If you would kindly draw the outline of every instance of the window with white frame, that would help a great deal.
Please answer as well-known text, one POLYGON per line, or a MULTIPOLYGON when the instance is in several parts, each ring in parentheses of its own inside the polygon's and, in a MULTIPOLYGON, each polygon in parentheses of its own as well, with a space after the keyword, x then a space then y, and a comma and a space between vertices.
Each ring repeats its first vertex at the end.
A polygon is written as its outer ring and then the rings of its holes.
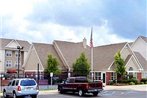
POLYGON ((15 67, 18 67, 18 61, 15 62, 15 67))
POLYGON ((138 79, 137 78, 137 73, 135 72, 128 72, 129 79, 134 78, 138 79))
POLYGON ((6 67, 12 67, 12 61, 11 60, 7 60, 6 63, 6 67))
POLYGON ((6 51, 5 55, 7 56, 5 57, 12 57, 12 51, 6 51))
POLYGON ((116 74, 117 73, 113 72, 111 74, 111 80, 116 80, 116 74))
POLYGON ((147 78, 147 72, 143 72, 142 74, 142 78, 147 78))
POLYGON ((101 80, 101 72, 95 72, 95 80, 101 80))
POLYGON ((15 51, 15 56, 18 57, 18 51, 15 51))

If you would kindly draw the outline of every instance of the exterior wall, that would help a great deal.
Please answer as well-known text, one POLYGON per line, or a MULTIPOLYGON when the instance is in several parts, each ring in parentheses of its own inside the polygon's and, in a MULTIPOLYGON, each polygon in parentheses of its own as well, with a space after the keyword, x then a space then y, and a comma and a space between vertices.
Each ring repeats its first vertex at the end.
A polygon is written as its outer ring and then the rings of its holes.
MULTIPOLYGON (((37 54, 36 53, 35 49, 33 48, 35 47, 33 47, 30 52, 29 57, 26 63, 24 69, 25 67, 25 72, 31 72, 29 71, 37 72, 37 66, 39 62, 39 65, 40 65, 41 65, 37 54)), ((42 67, 42 66, 39 66, 39 68, 40 70, 44 70, 42 67)))
POLYGON ((28 52, 29 51, 24 51, 24 55, 23 58, 24 56, 23 62, 25 62, 27 58, 28 52))
POLYGON ((5 70, 4 68, 5 64, 4 60, 5 62, 5 51, 4 50, 0 50, 0 73, 4 73, 4 69, 5 70))
POLYGON ((133 51, 137 51, 138 52, 147 60, 147 43, 146 43, 140 38, 139 37, 133 45, 132 48, 133 51))
POLYGON ((110 82, 111 78, 111 72, 106 72, 106 84, 107 86, 110 82))
POLYGON ((132 67, 134 69, 132 70, 138 72, 139 70, 139 68, 137 64, 133 58, 131 58, 131 59, 128 63, 126 67, 126 71, 129 71, 129 68, 132 67))
MULTIPOLYGON (((4 50, 7 51, 12 51, 12 56, 10 57, 8 57, 4 55, 5 59, 5 65, 7 60, 11 60, 12 62, 12 66, 10 67, 6 67, 6 69, 11 68, 17 68, 18 58, 18 56, 16 56, 16 52, 17 53, 19 52, 16 50, 4 50)), ((24 55, 23 50, 20 54, 20 59, 19 64, 20 68, 21 68, 24 62, 23 58, 24 60, 24 55)))

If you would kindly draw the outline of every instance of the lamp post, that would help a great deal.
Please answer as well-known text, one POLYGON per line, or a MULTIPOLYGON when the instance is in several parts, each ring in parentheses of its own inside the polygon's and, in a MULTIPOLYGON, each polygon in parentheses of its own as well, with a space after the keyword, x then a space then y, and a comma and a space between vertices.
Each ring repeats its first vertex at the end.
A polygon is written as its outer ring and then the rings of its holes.
POLYGON ((18 73, 18 79, 19 77, 19 67, 20 57, 20 53, 23 48, 24 47, 17 46, 18 52, 18 71, 17 75, 18 73))

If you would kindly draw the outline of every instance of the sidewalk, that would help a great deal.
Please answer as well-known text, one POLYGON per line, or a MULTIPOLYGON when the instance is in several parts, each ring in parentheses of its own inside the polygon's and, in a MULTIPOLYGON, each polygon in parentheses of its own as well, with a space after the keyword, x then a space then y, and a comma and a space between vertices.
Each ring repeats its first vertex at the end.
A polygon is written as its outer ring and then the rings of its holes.
POLYGON ((143 91, 147 91, 147 85, 134 85, 120 86, 108 86, 110 85, 106 86, 105 85, 104 90, 130 90, 143 91))

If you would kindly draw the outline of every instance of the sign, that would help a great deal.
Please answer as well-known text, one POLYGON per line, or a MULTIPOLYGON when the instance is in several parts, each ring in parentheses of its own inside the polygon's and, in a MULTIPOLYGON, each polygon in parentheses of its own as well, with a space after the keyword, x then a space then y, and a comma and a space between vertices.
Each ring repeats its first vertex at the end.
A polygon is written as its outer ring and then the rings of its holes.
POLYGON ((53 77, 53 73, 51 71, 50 76, 51 77, 53 77))

